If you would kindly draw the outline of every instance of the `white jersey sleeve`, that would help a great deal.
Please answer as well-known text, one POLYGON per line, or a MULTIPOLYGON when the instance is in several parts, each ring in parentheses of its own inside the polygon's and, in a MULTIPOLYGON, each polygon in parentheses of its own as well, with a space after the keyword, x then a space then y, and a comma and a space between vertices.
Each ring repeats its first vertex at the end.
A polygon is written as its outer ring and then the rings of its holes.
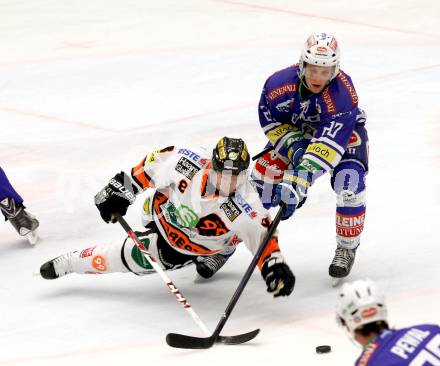
POLYGON ((153 151, 146 155, 146 157, 136 166, 131 169, 131 176, 138 189, 138 193, 139 193, 149 188, 158 188, 166 186, 169 184, 169 174, 164 174, 168 167, 176 158, 176 149, 174 146, 170 146, 163 149, 153 151))
MULTIPOLYGON (((267 233, 269 227, 271 223, 271 219, 269 213, 262 205, 258 195, 248 181, 247 184, 242 185, 235 195, 234 200, 242 211, 241 220, 237 220, 236 224, 234 227, 240 238, 253 255, 255 255, 263 241, 267 233)), ((258 263, 258 267, 261 269, 264 260, 270 256, 275 255, 281 257, 280 249, 278 243, 278 235, 276 231, 270 239, 258 263)))

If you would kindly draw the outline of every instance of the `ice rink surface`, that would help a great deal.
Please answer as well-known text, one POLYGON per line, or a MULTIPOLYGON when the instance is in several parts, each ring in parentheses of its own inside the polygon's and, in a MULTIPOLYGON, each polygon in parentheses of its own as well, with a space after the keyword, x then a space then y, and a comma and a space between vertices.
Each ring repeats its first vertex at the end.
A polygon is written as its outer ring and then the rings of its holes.
MULTIPOLYGON (((128 274, 70 276, 54 281, 46 281, 35 275, 43 262, 68 251, 124 239, 124 231, 117 225, 104 225, 93 203, 93 196, 115 173, 135 166, 149 150, 174 144, 212 145, 223 135, 245 138, 254 155, 266 144, 257 119, 257 105, 262 87, 268 75, 298 61, 301 46, 311 31, 334 32, 342 49, 341 68, 353 78, 362 106, 367 112, 370 141, 370 172, 367 183, 367 211, 366 226, 351 279, 370 277, 378 282, 387 293, 391 324, 397 327, 426 322, 440 323, 440 245, 438 232, 440 215, 440 127, 439 88, 440 60, 439 1, 430 0, 372 1, 360 3, 346 0, 304 2, 275 0, 128 0, 124 1, 4 0, 0 2, 0 163, 32 212, 40 219, 40 241, 34 249, 18 237, 9 223, 0 224, 0 365, 232 365, 352 365, 359 352, 334 322, 335 289, 330 286, 327 270, 335 247, 334 220, 335 198, 326 175, 311 189, 309 201, 292 219, 280 225, 280 245, 298 280, 292 297, 276 299, 267 294, 260 274, 255 272, 222 334, 235 334, 261 327, 261 334, 253 341, 241 346, 217 346, 205 351, 176 350, 166 346, 165 337, 169 331, 202 336, 192 319, 183 311, 157 275, 138 277, 128 274), (334 350, 328 355, 315 355, 315 345, 330 344, 334 350)), ((213 330, 252 257, 243 245, 212 280, 195 284, 195 267, 168 273, 209 328, 213 330)), ((139 211, 143 201, 139 198, 126 217, 133 226, 140 228, 139 211)))

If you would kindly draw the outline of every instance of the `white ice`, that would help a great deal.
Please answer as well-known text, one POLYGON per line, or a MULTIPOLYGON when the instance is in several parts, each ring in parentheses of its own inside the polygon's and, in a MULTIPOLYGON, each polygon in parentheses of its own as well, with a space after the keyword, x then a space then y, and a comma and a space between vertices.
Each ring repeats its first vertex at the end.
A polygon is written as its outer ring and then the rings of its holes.
MULTIPOLYGON (((280 245, 298 280, 292 297, 276 299, 267 294, 260 274, 255 272, 222 334, 237 334, 261 327, 261 334, 253 341, 241 346, 217 346, 205 351, 176 350, 166 346, 165 335, 170 332, 201 336, 200 330, 170 294, 158 276, 138 277, 128 274, 70 276, 51 282, 35 275, 43 262, 68 251, 121 240, 125 234, 118 225, 104 225, 93 203, 93 196, 115 173, 136 165, 149 150, 174 144, 195 143, 211 147, 221 135, 244 137, 254 155, 266 142, 257 119, 257 103, 265 79, 274 72, 298 61, 300 47, 311 31, 329 31, 336 35, 342 48, 342 68, 354 79, 362 107, 368 112, 371 171, 368 178, 368 205, 366 226, 351 279, 369 277, 377 281, 387 293, 391 325, 398 327, 424 322, 440 322, 439 168, 440 111, 439 107, 440 37, 438 26, 440 3, 434 0, 330 1, 244 0, 95 0, 83 1, 49 0, 0 1, 0 163, 32 212, 40 219, 40 240, 34 248, 18 237, 9 223, 0 224, 0 365, 9 365, 192 365, 351 365, 359 352, 333 320, 337 289, 332 288, 326 272, 335 247, 334 222, 335 197, 325 176, 312 189, 308 203, 290 220, 280 225, 280 245), (316 355, 315 345, 330 344, 334 350, 328 355, 316 355)), ((252 256, 241 247, 212 281, 194 285, 194 267, 168 273, 210 329, 214 329, 252 256)), ((140 198, 128 213, 127 220, 139 229, 140 198)))

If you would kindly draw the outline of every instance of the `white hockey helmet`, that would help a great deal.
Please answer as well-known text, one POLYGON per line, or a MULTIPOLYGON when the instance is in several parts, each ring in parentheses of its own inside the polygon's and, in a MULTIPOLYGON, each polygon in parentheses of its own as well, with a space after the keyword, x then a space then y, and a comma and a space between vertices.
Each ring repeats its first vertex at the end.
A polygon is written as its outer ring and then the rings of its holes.
POLYGON ((334 70, 331 79, 337 76, 339 71, 340 59, 340 51, 336 39, 333 35, 325 33, 316 33, 310 35, 304 45, 300 57, 299 63, 301 78, 305 72, 305 63, 326 67, 334 67, 334 70))
POLYGON ((387 309, 385 303, 385 297, 383 293, 373 281, 369 279, 359 280, 349 283, 345 283, 340 290, 339 295, 338 303, 336 307, 336 315, 338 324, 344 327, 352 336, 356 329, 366 324, 381 321, 387 322, 387 309))

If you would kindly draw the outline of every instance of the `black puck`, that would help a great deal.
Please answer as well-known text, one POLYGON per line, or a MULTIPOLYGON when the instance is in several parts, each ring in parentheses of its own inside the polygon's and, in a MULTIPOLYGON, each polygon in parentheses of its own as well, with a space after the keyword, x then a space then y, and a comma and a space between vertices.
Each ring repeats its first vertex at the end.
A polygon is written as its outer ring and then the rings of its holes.
POLYGON ((331 347, 328 345, 320 345, 322 346, 317 346, 316 349, 316 353, 321 354, 325 353, 329 353, 331 351, 331 347))

